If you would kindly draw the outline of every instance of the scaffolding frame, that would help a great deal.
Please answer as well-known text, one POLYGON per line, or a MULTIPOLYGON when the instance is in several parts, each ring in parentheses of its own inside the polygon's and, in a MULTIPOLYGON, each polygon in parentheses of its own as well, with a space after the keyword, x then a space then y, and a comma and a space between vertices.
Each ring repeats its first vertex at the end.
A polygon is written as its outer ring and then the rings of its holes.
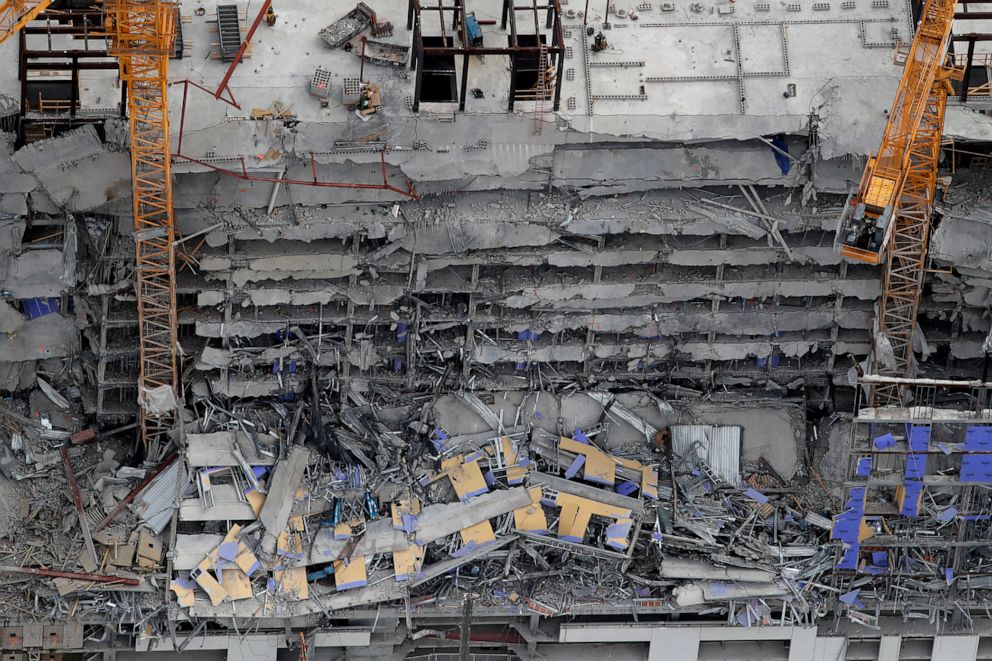
POLYGON ((552 90, 546 90, 545 94, 553 96, 553 111, 559 111, 562 88, 565 50, 560 0, 547 0, 544 5, 532 0, 527 4, 518 6, 511 0, 503 0, 500 25, 500 30, 509 31, 509 46, 503 47, 470 45, 466 20, 469 14, 466 0, 451 0, 453 4, 445 5, 445 0, 437 0, 437 5, 425 6, 418 0, 408 0, 407 29, 413 31, 412 54, 410 68, 416 71, 415 86, 412 105, 413 112, 418 112, 422 99, 425 56, 434 55, 439 56, 448 55, 462 58, 460 89, 457 96, 459 111, 465 111, 468 88, 469 64, 471 56, 501 55, 510 58, 510 88, 507 111, 512 112, 517 99, 515 94, 517 77, 522 73, 535 73, 540 82, 546 72, 540 70, 543 55, 545 69, 555 68, 552 90), (440 25, 442 39, 449 39, 446 24, 450 12, 452 37, 458 36, 461 45, 445 46, 429 46, 424 43, 423 24, 425 14, 436 14, 440 25), (534 36, 538 42, 532 46, 520 45, 521 34, 517 20, 519 12, 527 12, 533 19, 534 36), (550 31, 550 44, 542 43, 541 13, 545 13, 544 30, 550 31), (534 59, 535 69, 522 69, 519 64, 522 58, 534 59))
MULTIPOLYGON (((849 437, 847 475, 844 485, 848 503, 858 490, 865 489, 864 519, 876 532, 861 542, 856 570, 835 569, 834 586, 843 591, 859 588, 862 601, 873 600, 878 611, 923 608, 929 593, 917 594, 923 601, 910 599, 915 590, 906 590, 906 585, 918 586, 934 579, 935 573, 942 573, 948 584, 939 599, 932 599, 930 607, 960 614, 980 605, 970 603, 972 591, 988 588, 970 585, 969 573, 979 568, 978 550, 988 546, 992 538, 992 483, 962 479, 961 465, 967 457, 992 458, 992 451, 975 451, 956 441, 966 439, 971 428, 992 431, 992 383, 973 381, 945 381, 867 377, 858 384, 858 399, 849 437), (881 381, 912 388, 916 398, 912 406, 871 406, 867 390, 881 381), (909 462, 919 461, 921 492, 916 515, 902 515, 898 492, 909 462), (925 429, 926 449, 913 449, 908 436, 917 429, 925 429), (874 553, 886 553, 887 567, 874 566, 874 553), (877 441, 889 433, 896 437, 891 446, 877 441), (942 522, 937 513, 954 514, 942 522), (906 435, 905 443, 898 438, 901 431, 906 435), (870 462, 867 471, 862 461, 870 462)), ((845 545, 838 543, 834 564, 842 562, 845 545)))

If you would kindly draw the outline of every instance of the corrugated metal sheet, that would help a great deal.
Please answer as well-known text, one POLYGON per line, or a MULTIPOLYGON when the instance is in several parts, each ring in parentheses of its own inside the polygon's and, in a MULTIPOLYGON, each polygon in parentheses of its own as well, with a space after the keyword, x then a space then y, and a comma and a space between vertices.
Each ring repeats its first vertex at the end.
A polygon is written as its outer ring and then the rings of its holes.
POLYGON ((670 429, 673 451, 680 458, 694 451, 697 457, 705 461, 713 473, 735 488, 741 484, 740 463, 741 441, 741 426, 692 425, 672 425, 670 429))
POLYGON ((170 523, 173 511, 179 500, 192 494, 193 486, 181 460, 177 460, 153 480, 135 500, 131 508, 139 517, 144 524, 157 534, 162 532, 170 523), (182 470, 181 483, 181 488, 177 490, 177 480, 182 470))

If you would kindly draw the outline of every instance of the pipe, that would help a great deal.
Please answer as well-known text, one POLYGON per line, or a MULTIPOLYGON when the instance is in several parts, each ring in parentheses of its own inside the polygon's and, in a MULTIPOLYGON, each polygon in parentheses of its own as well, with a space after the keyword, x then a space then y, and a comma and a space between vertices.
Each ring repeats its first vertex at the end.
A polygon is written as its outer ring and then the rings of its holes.
MULTIPOLYGON (((267 10, 271 5, 272 0, 265 0, 260 10, 246 36, 221 82, 214 94, 215 99, 219 99, 220 97, 227 88, 229 81, 240 61, 261 21, 267 10)), ((238 108, 237 104, 233 104, 238 108)))
POLYGON ((141 584, 140 579, 73 572, 55 570, 44 568, 18 567, 12 566, 0 566, 0 573, 28 574, 48 577, 61 578, 99 583, 117 583, 130 586, 137 586, 141 584))
POLYGON ((138 494, 143 490, 178 457, 178 452, 174 452, 168 457, 127 494, 124 499, 119 502, 111 512, 106 515, 94 529, 93 532, 97 532, 113 521, 120 512, 131 503, 138 494))

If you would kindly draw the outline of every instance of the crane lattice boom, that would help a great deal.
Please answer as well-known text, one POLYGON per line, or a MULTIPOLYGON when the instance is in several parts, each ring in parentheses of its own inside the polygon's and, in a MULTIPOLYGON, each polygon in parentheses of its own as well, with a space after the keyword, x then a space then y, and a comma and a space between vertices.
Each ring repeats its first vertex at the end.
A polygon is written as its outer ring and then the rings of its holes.
MULTIPOLYGON (((885 263, 884 281, 870 366, 872 373, 898 377, 910 376, 913 368, 913 341, 925 270, 925 263, 936 188, 940 146, 947 95, 951 91, 950 80, 959 77, 960 72, 946 65, 956 0, 928 0, 911 46, 878 152, 869 158, 858 189, 850 197, 841 218, 841 254, 850 260, 872 264, 885 263)), ((904 396, 898 385, 876 385, 871 401, 876 405, 900 402, 904 396)))
POLYGON ((176 345, 175 267, 174 228, 167 94, 167 69, 175 33, 176 4, 161 0, 104 0, 108 33, 111 39, 110 52, 119 58, 121 78, 128 86, 136 265, 136 288, 140 338, 139 396, 142 436, 147 453, 152 456, 165 450, 174 424, 176 403, 179 396, 176 345))
POLYGON ((19 31, 24 25, 33 20, 49 6, 53 0, 0 0, 0 45, 19 31))

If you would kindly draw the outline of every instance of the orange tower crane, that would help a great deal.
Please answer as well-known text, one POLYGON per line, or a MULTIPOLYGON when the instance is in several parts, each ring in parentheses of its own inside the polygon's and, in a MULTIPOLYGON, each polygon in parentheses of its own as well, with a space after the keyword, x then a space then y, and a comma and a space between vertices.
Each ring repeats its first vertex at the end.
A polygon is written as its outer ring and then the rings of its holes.
POLYGON ((53 0, 0 0, 0 44, 18 32, 24 25, 33 20, 51 4, 53 0))
MULTIPOLYGON (((851 194, 841 216, 839 231, 841 255, 852 261, 873 264, 885 263, 884 282, 870 367, 871 373, 895 377, 908 377, 913 369, 913 340, 925 271, 925 263, 936 187, 940 146, 947 96, 951 89, 951 80, 960 80, 962 71, 947 65, 955 0, 927 0, 912 44, 878 152, 870 157, 858 189, 851 194)), ((898 384, 875 385, 870 399, 874 405, 904 402, 906 393, 898 384)))
POLYGON ((136 289, 140 339, 139 397, 142 439, 148 456, 152 457, 164 451, 169 442, 179 398, 177 360, 177 326, 175 298, 175 251, 167 92, 168 63, 175 36, 176 3, 162 0, 104 0, 106 26, 110 42, 110 52, 119 59, 121 80, 128 85, 128 110, 130 126, 134 228, 136 259, 136 289))

